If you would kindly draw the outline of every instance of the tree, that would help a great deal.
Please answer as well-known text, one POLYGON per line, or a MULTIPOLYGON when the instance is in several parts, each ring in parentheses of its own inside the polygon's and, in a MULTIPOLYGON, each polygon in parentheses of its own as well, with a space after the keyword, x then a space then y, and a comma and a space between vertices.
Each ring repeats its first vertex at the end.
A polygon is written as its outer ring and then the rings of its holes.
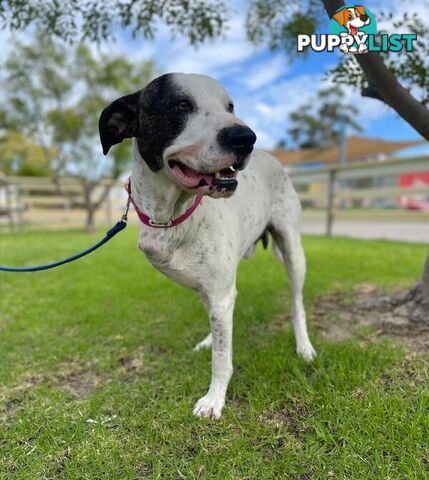
POLYGON ((358 111, 354 104, 344 103, 344 93, 340 86, 334 86, 332 87, 319 90, 316 94, 315 98, 311 99, 309 103, 301 106, 295 111, 290 113, 291 126, 288 130, 288 134, 299 148, 326 148, 337 144, 342 134, 343 129, 347 127, 359 131, 361 128, 354 118, 358 111))
POLYGON ((5 146, 5 139, 20 135, 40 150, 48 161, 50 171, 57 188, 61 192, 61 177, 65 175, 77 178, 82 186, 83 205, 87 213, 86 227, 89 231, 94 229, 94 214, 106 199, 112 184, 121 174, 131 158, 129 147, 126 143, 117 146, 107 158, 101 155, 98 137, 98 117, 103 108, 114 99, 122 95, 141 88, 153 77, 153 66, 151 62, 135 64, 123 58, 93 53, 86 44, 80 43, 69 49, 63 42, 53 43, 46 35, 39 34, 29 43, 16 42, 14 51, 7 60, 5 66, 5 78, 3 87, 6 94, 1 110, 8 112, 7 122, 0 124, 0 134, 5 146), (106 179, 111 180, 104 186, 100 195, 95 199, 96 188, 106 179), (19 126, 19 134, 13 127, 19 126))
MULTIPOLYGON (((352 62, 359 66, 358 76, 363 83, 356 83, 362 90, 362 94, 386 103, 427 140, 429 140, 429 111, 425 104, 427 100, 427 90, 423 92, 422 98, 418 100, 410 93, 409 89, 401 85, 399 78, 410 86, 414 83, 424 87, 428 85, 428 43, 420 40, 417 44, 417 51, 411 56, 399 60, 388 58, 388 67, 379 54, 372 52, 354 56, 352 62)), ((247 23, 249 38, 256 42, 265 41, 274 48, 285 46, 295 35, 296 28, 302 20, 302 15, 307 16, 306 31, 301 33, 315 33, 321 17, 318 13, 322 5, 330 18, 346 4, 341 0, 302 0, 294 4, 292 9, 288 0, 253 0, 248 12, 247 23)), ((420 282, 405 295, 391 299, 392 309, 406 311, 410 321, 429 322, 429 255, 428 253, 420 282)), ((422 32, 422 25, 415 23, 415 17, 406 17, 402 22, 412 23, 415 30, 422 32)), ((337 76, 338 81, 343 80, 337 76)), ((427 0, 422 0, 427 4, 427 0)))
POLYGON ((88 39, 96 42, 114 37, 115 27, 128 27, 132 29, 133 35, 141 35, 146 38, 153 38, 157 22, 161 21, 169 27, 174 34, 178 33, 186 36, 193 45, 207 38, 212 38, 219 35, 223 31, 227 18, 227 12, 223 0, 123 0, 119 1, 93 0, 62 0, 0 0, 0 18, 2 22, 2 28, 7 28, 11 30, 24 30, 32 27, 37 31, 47 31, 51 35, 70 42, 88 39))
MULTIPOLYGON (((249 39, 255 43, 266 43, 273 48, 288 48, 285 52, 289 57, 294 57, 296 53, 296 37, 297 33, 313 34, 320 27, 327 27, 327 20, 339 9, 344 6, 344 2, 340 0, 302 0, 293 3, 288 0, 252 0, 248 11, 246 23, 249 39), (328 14, 328 18, 320 14, 323 7, 328 14), (305 30, 300 30, 303 20, 305 16, 305 30)), ((373 51, 363 55, 356 55, 354 58, 365 76, 366 85, 370 88, 365 92, 373 97, 381 99, 392 108, 419 133, 429 141, 429 111, 422 102, 423 98, 419 100, 413 97, 407 88, 403 87, 394 73, 385 64, 382 57, 373 51)), ((428 59, 427 42, 418 42, 416 51, 419 59, 423 61, 417 67, 420 71, 425 69, 427 74, 427 63, 428 59)), ((411 72, 417 70, 408 68, 412 60, 404 63, 402 78, 413 82, 411 72)), ((415 29, 420 30, 420 26, 414 25, 415 29)), ((407 23, 411 22, 413 17, 409 17, 407 23)), ((421 0, 427 4, 428 0, 421 0)))
POLYGON ((26 136, 15 130, 6 130, 0 136, 0 171, 8 175, 41 176, 49 176, 50 172, 49 167, 51 159, 55 156, 55 150, 51 149, 47 151, 39 145, 26 136))
MULTIPOLYGON (((380 54, 389 71, 408 88, 419 89, 420 100, 426 107, 429 103, 429 29, 417 14, 406 13, 392 24, 394 31, 379 30, 377 36, 387 33, 407 32, 416 34, 417 38, 414 52, 408 52, 404 49, 394 54, 390 52, 381 52, 380 54)), ((346 55, 341 57, 340 62, 329 74, 335 83, 351 85, 360 90, 362 95, 382 100, 369 82, 364 72, 353 55, 346 55)), ((391 13, 380 12, 377 20, 388 20, 392 21, 393 17, 391 13)))

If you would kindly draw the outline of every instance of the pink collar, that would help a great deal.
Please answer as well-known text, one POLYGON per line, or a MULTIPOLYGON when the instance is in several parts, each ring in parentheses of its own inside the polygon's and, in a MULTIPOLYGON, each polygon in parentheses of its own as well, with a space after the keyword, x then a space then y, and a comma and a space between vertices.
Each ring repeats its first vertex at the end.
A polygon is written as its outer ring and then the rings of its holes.
POLYGON ((166 223, 156 223, 151 220, 151 218, 140 210, 134 201, 131 191, 131 179, 129 178, 126 185, 126 189, 128 193, 129 199, 133 205, 138 216, 142 223, 148 226, 159 228, 167 228, 176 226, 184 222, 187 218, 191 216, 192 214, 200 204, 202 200, 202 195, 196 195, 193 203, 191 207, 178 217, 173 219, 166 223))

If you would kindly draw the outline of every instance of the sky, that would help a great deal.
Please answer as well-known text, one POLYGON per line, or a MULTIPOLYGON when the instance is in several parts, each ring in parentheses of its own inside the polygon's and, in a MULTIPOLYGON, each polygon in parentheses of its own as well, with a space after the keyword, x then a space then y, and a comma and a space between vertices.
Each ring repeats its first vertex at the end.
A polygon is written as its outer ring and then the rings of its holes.
MULTIPOLYGON (((168 28, 160 24, 152 41, 141 38, 133 39, 129 31, 119 30, 115 41, 102 44, 102 51, 125 55, 137 61, 152 59, 160 72, 181 72, 206 74, 215 77, 227 90, 234 100, 236 113, 256 132, 258 138, 257 145, 261 148, 273 148, 277 142, 285 138, 289 122, 288 117, 290 113, 309 101, 321 85, 327 85, 323 74, 338 63, 339 53, 311 53, 307 56, 300 54, 292 61, 281 51, 274 52, 265 47, 255 47, 246 39, 245 16, 249 2, 244 0, 229 1, 230 15, 228 32, 221 38, 204 44, 196 48, 189 45, 186 39, 180 37, 172 38, 168 28)), ((347 101, 351 102, 358 108, 357 121, 364 127, 360 135, 391 140, 410 140, 422 138, 393 111, 379 101, 361 97, 358 91, 350 87, 346 89, 347 101)), ((377 17, 377 12, 384 8, 396 16, 405 11, 417 11, 425 22, 429 22, 429 2, 425 0, 368 0, 364 3, 377 17)), ((404 154, 429 153, 428 144, 402 153, 404 154)))

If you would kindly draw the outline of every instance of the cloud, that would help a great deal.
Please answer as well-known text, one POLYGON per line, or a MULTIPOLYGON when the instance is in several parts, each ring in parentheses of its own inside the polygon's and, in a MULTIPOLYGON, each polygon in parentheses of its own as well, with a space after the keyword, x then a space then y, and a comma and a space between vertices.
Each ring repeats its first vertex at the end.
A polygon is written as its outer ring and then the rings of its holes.
MULTIPOLYGON (((257 145, 261 148, 271 148, 280 140, 286 138, 286 132, 290 125, 289 115, 300 108, 310 104, 317 105, 318 101, 316 94, 318 89, 328 87, 332 84, 323 79, 323 71, 319 74, 306 74, 294 76, 272 84, 259 91, 249 92, 247 97, 240 96, 235 99, 236 107, 239 116, 255 130, 258 138, 257 145)), ((343 102, 355 105, 359 112, 355 120, 364 127, 369 127, 374 122, 379 122, 387 115, 392 115, 392 111, 381 102, 361 97, 353 87, 345 86, 343 102)))
POLYGON ((235 12, 230 19, 228 29, 224 36, 215 40, 209 40, 196 47, 190 45, 186 39, 180 36, 172 37, 171 32, 165 25, 157 24, 155 38, 151 40, 133 39, 127 31, 118 31, 118 42, 102 46, 102 50, 121 52, 136 61, 153 58, 162 70, 172 72, 197 73, 215 76, 223 76, 226 71, 245 61, 253 55, 255 50, 247 41, 244 24, 245 20, 243 12, 235 12))
POLYGON ((276 53, 271 57, 267 56, 266 60, 264 60, 257 62, 250 68, 246 69, 243 76, 243 82, 248 89, 255 90, 270 84, 286 74, 290 67, 287 63, 285 55, 282 53, 276 53))

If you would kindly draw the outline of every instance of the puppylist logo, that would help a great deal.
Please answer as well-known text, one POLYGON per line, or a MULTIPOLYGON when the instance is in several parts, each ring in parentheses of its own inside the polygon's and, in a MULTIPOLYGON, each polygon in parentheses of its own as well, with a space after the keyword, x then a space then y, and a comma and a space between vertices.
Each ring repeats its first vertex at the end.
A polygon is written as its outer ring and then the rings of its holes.
POLYGON ((417 38, 417 34, 400 34, 396 33, 391 35, 384 33, 376 36, 377 30, 375 17, 369 9, 361 5, 348 4, 338 10, 331 19, 330 24, 330 34, 318 34, 308 35, 300 34, 297 38, 297 46, 298 52, 302 52, 308 47, 317 52, 326 51, 331 52, 338 48, 344 53, 349 53, 360 54, 368 52, 398 52, 405 48, 406 52, 412 52, 414 42, 417 38))

